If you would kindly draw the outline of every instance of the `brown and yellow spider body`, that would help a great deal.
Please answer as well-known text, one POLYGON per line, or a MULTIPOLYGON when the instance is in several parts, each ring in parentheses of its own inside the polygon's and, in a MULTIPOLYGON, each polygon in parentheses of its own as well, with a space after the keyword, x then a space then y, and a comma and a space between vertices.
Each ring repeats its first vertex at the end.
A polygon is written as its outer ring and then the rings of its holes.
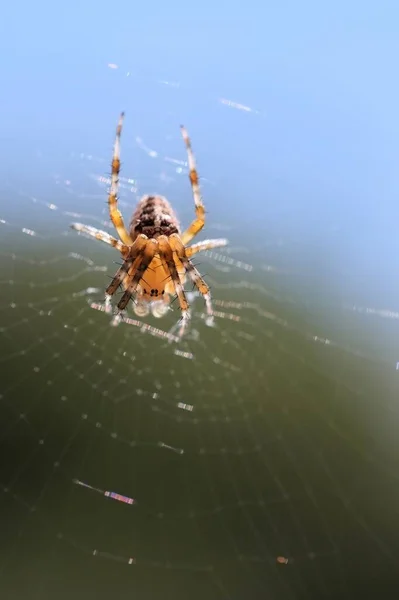
POLYGON ((227 245, 226 239, 206 240, 190 246, 186 245, 203 229, 205 222, 205 211, 200 192, 199 179, 188 133, 182 125, 181 129, 188 156, 189 176, 193 193, 196 218, 182 234, 178 221, 171 205, 164 197, 156 195, 148 195, 141 198, 131 220, 129 231, 125 227, 123 219, 117 205, 120 165, 120 139, 124 115, 122 112, 117 128, 112 164, 111 185, 108 200, 110 218, 119 236, 119 240, 105 232, 92 227, 78 223, 71 224, 72 228, 106 243, 118 249, 124 261, 106 290, 106 310, 111 311, 110 299, 121 285, 124 292, 117 305, 118 311, 124 311, 130 300, 134 298, 134 310, 137 315, 144 316, 151 310, 154 316, 161 317, 168 311, 171 297, 177 294, 182 314, 179 336, 183 336, 190 314, 189 306, 183 285, 188 276, 204 298, 209 319, 213 318, 211 299, 209 288, 191 261, 191 257, 201 251, 227 245))

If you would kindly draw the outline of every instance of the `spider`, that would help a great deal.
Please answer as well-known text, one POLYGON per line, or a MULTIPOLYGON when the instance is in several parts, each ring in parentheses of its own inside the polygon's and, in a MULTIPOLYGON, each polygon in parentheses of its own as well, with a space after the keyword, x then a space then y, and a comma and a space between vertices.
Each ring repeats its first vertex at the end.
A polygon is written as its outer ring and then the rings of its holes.
POLYGON ((120 141, 124 117, 122 112, 117 127, 112 161, 111 184, 108 200, 110 218, 120 239, 116 239, 106 232, 80 223, 71 224, 72 228, 114 247, 119 251, 123 259, 123 263, 108 286, 105 293, 105 310, 111 312, 110 299, 121 285, 124 292, 117 305, 118 317, 126 308, 131 298, 134 300, 134 312, 139 316, 146 316, 150 310, 155 317, 162 317, 169 309, 171 297, 177 294, 182 314, 179 331, 179 339, 183 336, 190 318, 190 308, 183 286, 187 274, 204 298, 209 322, 213 323, 213 314, 210 290, 191 260, 194 255, 202 251, 224 246, 228 243, 226 239, 204 240, 190 246, 186 246, 205 226, 205 210, 201 195, 197 170, 189 136, 185 128, 181 125, 181 131, 188 155, 189 177, 192 189, 196 218, 182 234, 173 208, 165 197, 157 195, 145 195, 139 201, 127 231, 117 203, 120 166, 120 141))

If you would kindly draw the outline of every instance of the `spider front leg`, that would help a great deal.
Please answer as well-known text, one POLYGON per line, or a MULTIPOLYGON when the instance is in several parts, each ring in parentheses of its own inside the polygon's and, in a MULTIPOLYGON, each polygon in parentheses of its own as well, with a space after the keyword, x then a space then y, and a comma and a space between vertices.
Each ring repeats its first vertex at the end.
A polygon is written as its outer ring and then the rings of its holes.
POLYGON ((198 271, 187 256, 185 248, 178 234, 172 234, 169 238, 169 242, 172 249, 175 253, 177 258, 182 264, 186 270, 190 278, 203 296, 205 300, 208 318, 207 324, 212 325, 213 323, 213 312, 209 287, 205 282, 198 271))
POLYGON ((73 223, 69 226, 78 232, 94 238, 107 244, 112 246, 118 250, 124 258, 128 253, 130 248, 124 244, 120 241, 115 238, 108 233, 91 226, 78 223, 73 223))
POLYGON ((138 285, 142 279, 145 272, 151 263, 158 249, 158 244, 156 239, 147 239, 144 249, 137 258, 136 260, 129 270, 128 275, 130 281, 128 285, 126 279, 123 285, 127 288, 117 306, 120 311, 123 311, 137 289, 138 285))
POLYGON ((135 269, 141 260, 141 257, 145 249, 148 239, 144 234, 140 234, 136 239, 132 246, 128 250, 129 254, 125 259, 123 264, 118 270, 105 292, 105 312, 109 313, 112 312, 111 301, 111 297, 125 280, 131 269, 135 269))
POLYGON ((189 305, 183 288, 173 255, 173 251, 170 242, 170 237, 162 235, 158 237, 159 252, 161 259, 163 262, 166 273, 170 276, 179 301, 182 314, 182 320, 179 332, 179 337, 182 338, 185 332, 188 323, 190 319, 189 305))
MULTIPOLYGON (((107 290, 113 294, 120 285, 126 290, 129 286, 131 278, 135 273, 142 260, 142 251, 139 254, 133 262, 129 259, 124 262, 122 266, 118 271, 107 290)), ((106 293, 104 307, 106 313, 111 314, 113 311, 111 303, 111 294, 106 293)), ((120 311, 113 315, 111 323, 112 326, 118 326, 122 318, 120 311)))
POLYGON ((191 142, 187 131, 184 126, 181 126, 181 131, 186 147, 188 159, 189 171, 189 177, 192 189, 194 199, 196 218, 182 235, 181 238, 184 246, 189 242, 201 231, 205 224, 205 208, 202 199, 200 189, 198 172, 197 171, 195 158, 191 146, 191 142))
POLYGON ((134 243, 124 224, 122 215, 118 208, 117 201, 117 197, 119 185, 120 159, 120 140, 124 116, 124 113, 122 112, 117 126, 112 163, 111 180, 111 185, 108 200, 110 218, 120 238, 125 245, 130 246, 134 243))

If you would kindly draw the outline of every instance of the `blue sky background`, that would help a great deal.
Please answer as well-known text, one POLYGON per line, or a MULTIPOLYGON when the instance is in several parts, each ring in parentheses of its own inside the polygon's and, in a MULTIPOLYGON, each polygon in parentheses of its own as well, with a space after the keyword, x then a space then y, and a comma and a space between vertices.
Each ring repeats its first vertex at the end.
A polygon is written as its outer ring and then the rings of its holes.
POLYGON ((397 74, 399 5, 394 2, 352 2, 208 3, 194 4, 173 2, 132 3, 124 1, 114 4, 100 1, 58 4, 52 2, 10 3, 3 7, 0 43, 2 82, 0 121, 3 170, 23 178, 33 176, 32 154, 39 148, 51 161, 77 150, 109 156, 116 118, 121 108, 127 111, 122 160, 136 170, 134 136, 140 134, 152 147, 183 156, 177 125, 184 121, 192 136, 202 175, 217 181, 217 198, 209 197, 212 212, 219 218, 245 219, 244 237, 265 236, 273 228, 301 238, 322 271, 324 263, 336 264, 337 285, 368 288, 380 305, 399 306, 394 272, 399 248, 397 232, 398 215, 399 89, 397 74), (219 96, 259 109, 261 115, 247 114, 216 104, 219 96), (181 82, 181 88, 171 88, 155 83, 161 79, 181 82), (106 68, 109 62, 120 65, 118 72, 106 68), (166 144, 165 136, 176 130, 176 136, 166 144))

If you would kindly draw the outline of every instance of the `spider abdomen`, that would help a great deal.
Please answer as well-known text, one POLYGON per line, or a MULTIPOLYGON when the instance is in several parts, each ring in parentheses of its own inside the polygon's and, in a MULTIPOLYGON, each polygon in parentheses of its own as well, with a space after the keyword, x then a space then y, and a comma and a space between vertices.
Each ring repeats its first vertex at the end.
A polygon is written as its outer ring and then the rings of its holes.
POLYGON ((163 234, 168 237, 174 233, 180 233, 179 223, 172 207, 166 198, 162 196, 157 196, 146 195, 141 198, 132 217, 130 225, 130 235, 134 241, 139 234, 144 234, 150 239, 154 239, 163 234))

